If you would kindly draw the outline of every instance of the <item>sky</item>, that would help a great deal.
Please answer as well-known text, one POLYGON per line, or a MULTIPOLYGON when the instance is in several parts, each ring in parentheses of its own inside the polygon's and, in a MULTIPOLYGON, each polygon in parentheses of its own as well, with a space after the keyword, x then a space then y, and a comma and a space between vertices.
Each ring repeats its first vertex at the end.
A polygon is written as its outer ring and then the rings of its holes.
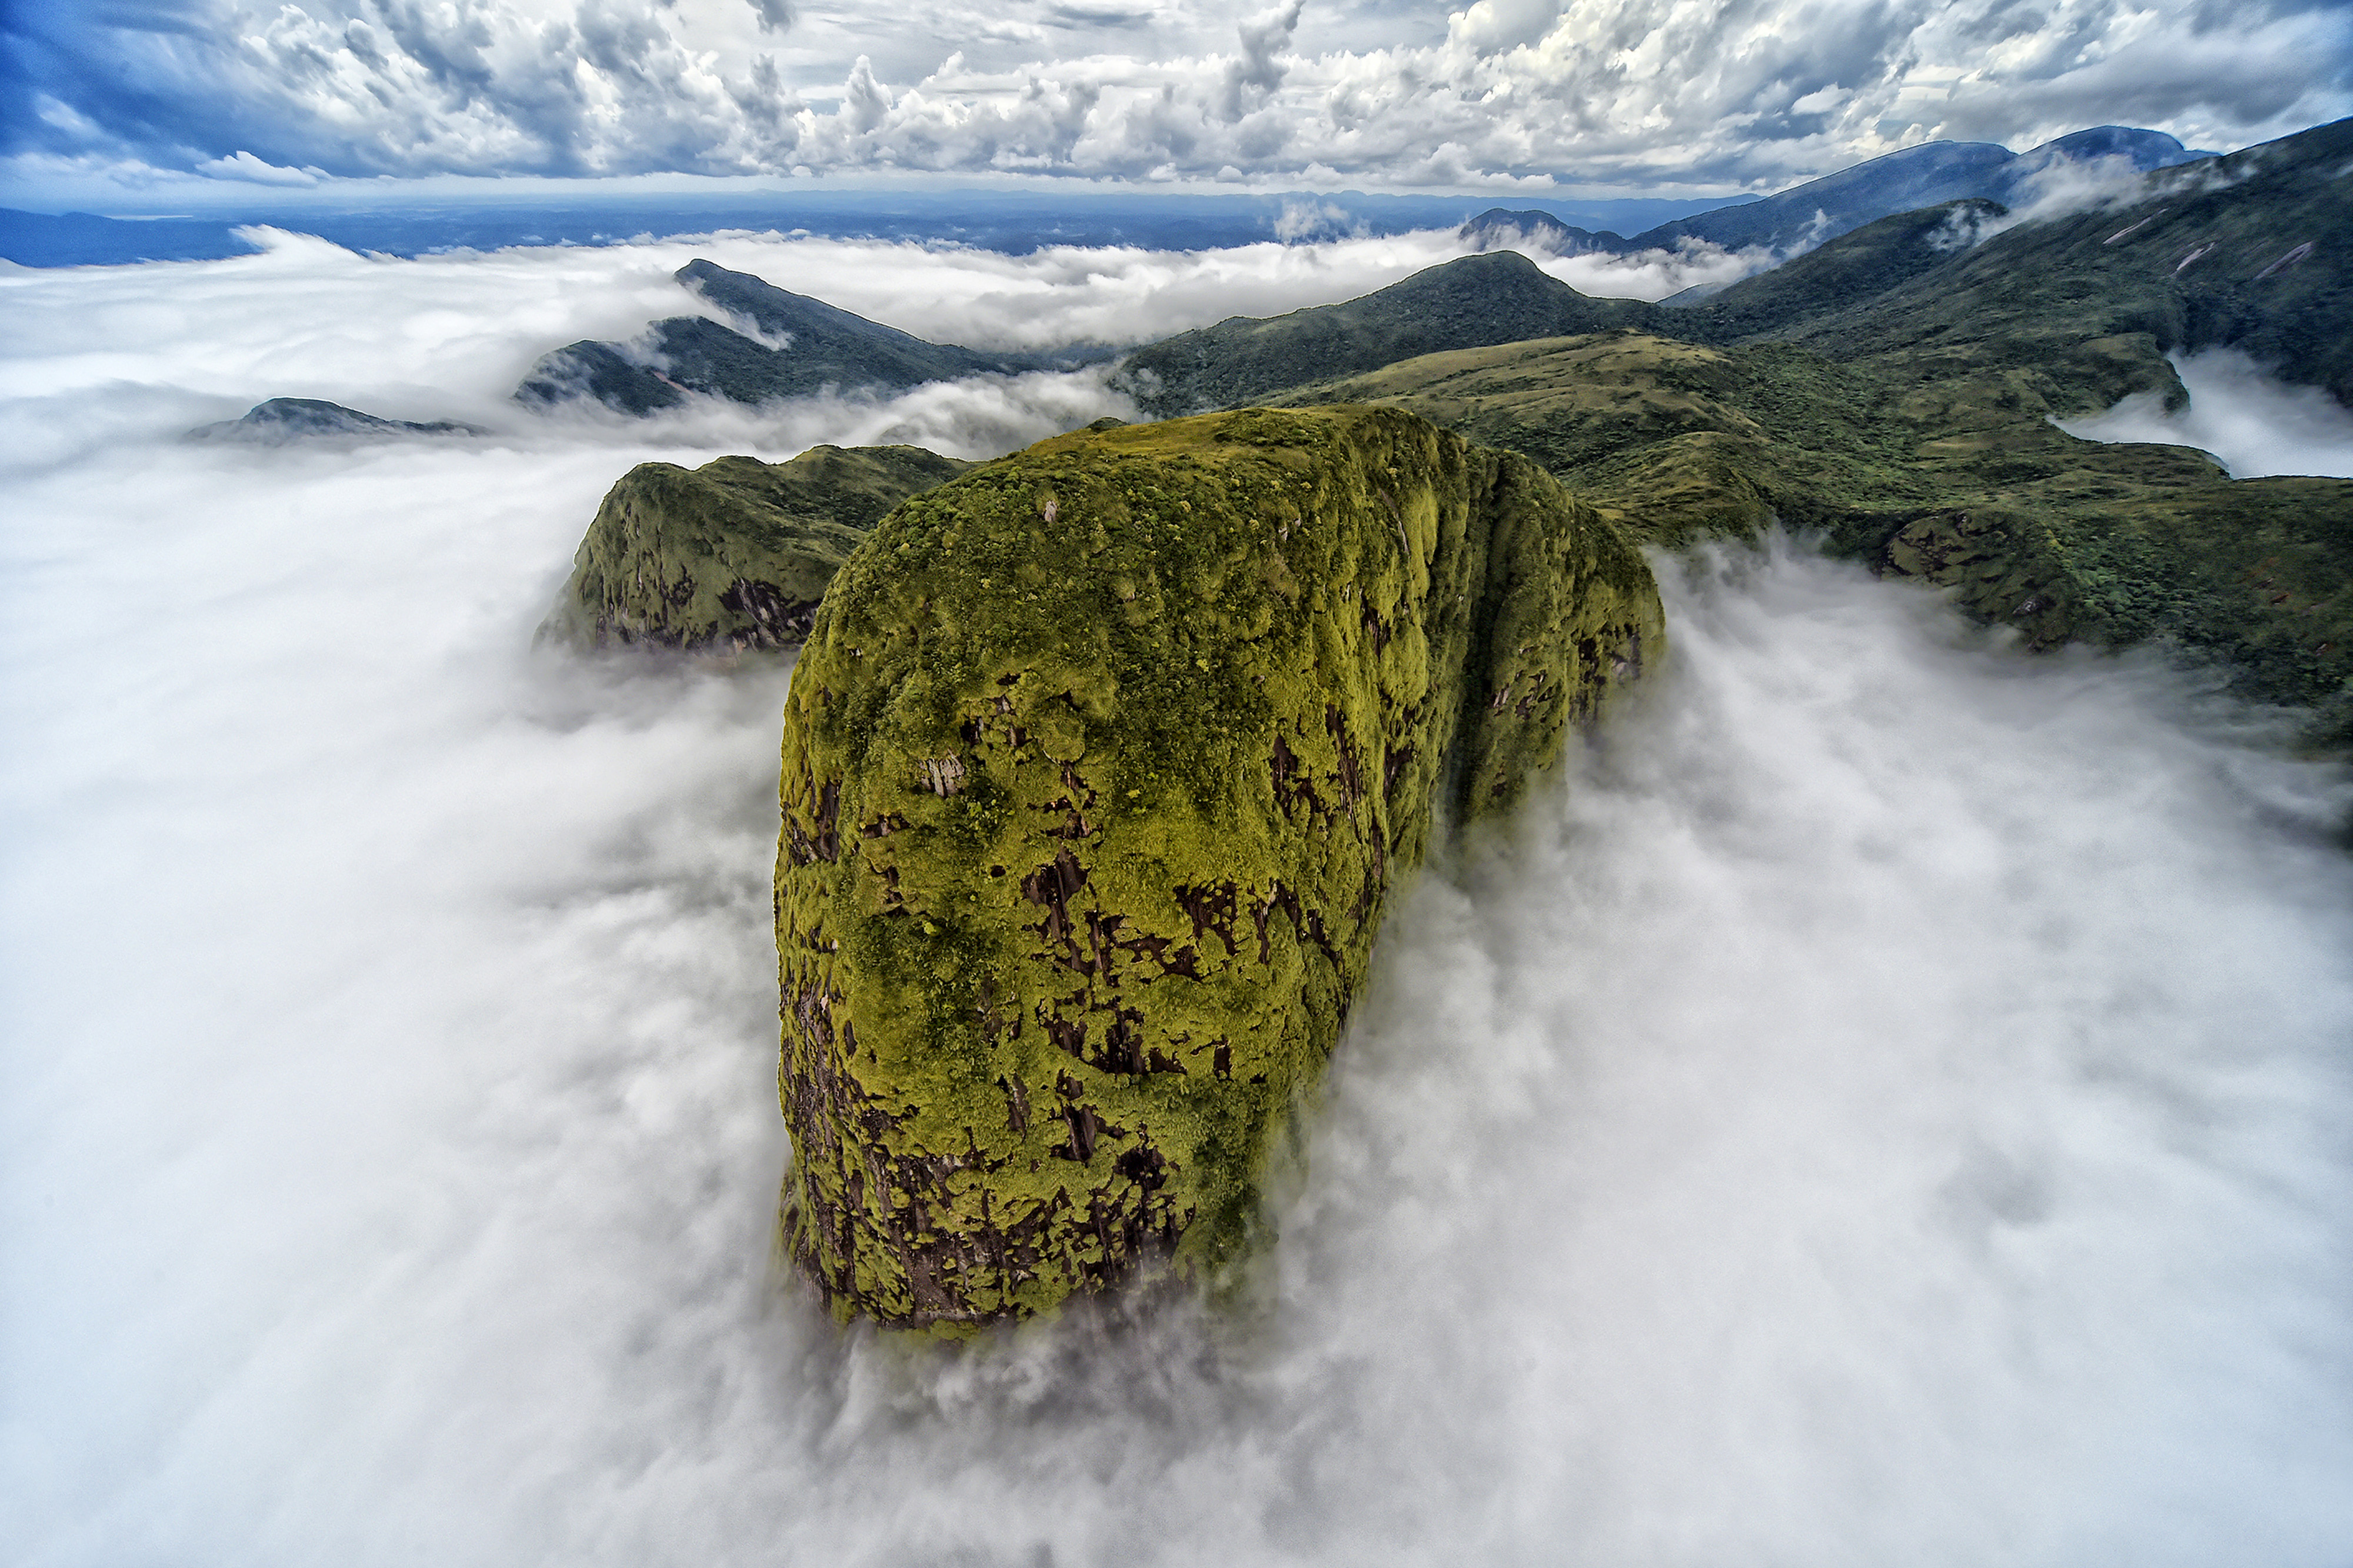
POLYGON ((1194 186, 1519 191, 1767 191, 1930 138, 1995 141, 2017 150, 2087 125, 2116 122, 2168 131, 2192 146, 2231 150, 2353 112, 2353 10, 2330 0, 1483 0, 1462 10, 1398 0, 98 0, 0 5, 0 192, 284 193, 358 180, 744 178, 837 181, 1043 179, 1194 186))

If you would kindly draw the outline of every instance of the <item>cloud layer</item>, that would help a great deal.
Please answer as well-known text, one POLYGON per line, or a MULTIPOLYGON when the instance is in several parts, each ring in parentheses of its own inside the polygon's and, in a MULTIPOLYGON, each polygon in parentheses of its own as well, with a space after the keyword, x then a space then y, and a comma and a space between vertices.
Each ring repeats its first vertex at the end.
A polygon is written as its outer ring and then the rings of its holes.
POLYGON ((2144 442, 2192 447, 2214 455, 2235 479, 2298 475, 2353 478, 2353 415, 2320 388, 2284 386, 2239 350, 2217 349, 2172 358, 2189 401, 2179 410, 2167 411, 2158 394, 2135 394, 2098 416, 2060 422, 2062 428, 2077 437, 2109 442, 2144 442))
POLYGON ((1935 136, 2027 144, 2094 123, 2126 122, 2171 131, 2193 145, 2236 146, 2353 110, 2353 19, 2328 0, 2223 6, 2208 0, 2070 0, 2030 9, 2000 0, 1481 0, 1435 26, 1381 4, 1096 7, 1029 0, 987 8, 880 0, 853 11, 771 0, 198 0, 189 6, 12 7, 0 24, 0 114, 19 179, 68 171, 177 169, 282 184, 332 174, 997 174, 1149 180, 1219 178, 1430 186, 1698 182, 1767 188, 1935 136))
MULTIPOLYGON (((780 1165, 769 896, 782 677, 533 659, 526 644, 606 484, 631 462, 867 436, 879 409, 815 404, 765 425, 553 426, 490 439, 253 450, 173 440, 175 425, 247 378, 317 379, 364 406, 415 415, 426 376, 497 389, 525 339, 641 311, 672 256, 659 247, 383 263, 296 242, 246 261, 0 276, 16 331, 0 342, 0 1475, 13 1560, 36 1568, 171 1562, 505 1568, 1268 1563, 2025 1568, 2340 1568, 2352 1531, 2353 871, 2332 835, 2351 803, 2343 773, 2279 757, 2258 720, 2200 700, 2152 660, 2025 657, 1917 593, 1785 550, 1667 568, 1672 645, 1657 683, 1508 840, 1428 876, 1394 918, 1249 1310, 1222 1324, 1069 1321, 959 1359, 844 1334, 765 1271, 780 1165)), ((1027 320, 1103 296, 1076 261, 847 248, 787 252, 922 299, 1020 298, 1027 320)), ((1226 253, 1227 292, 1297 289, 1292 253, 1226 253)), ((1037 407, 1026 426, 961 426, 974 454, 1056 426, 1037 407)))

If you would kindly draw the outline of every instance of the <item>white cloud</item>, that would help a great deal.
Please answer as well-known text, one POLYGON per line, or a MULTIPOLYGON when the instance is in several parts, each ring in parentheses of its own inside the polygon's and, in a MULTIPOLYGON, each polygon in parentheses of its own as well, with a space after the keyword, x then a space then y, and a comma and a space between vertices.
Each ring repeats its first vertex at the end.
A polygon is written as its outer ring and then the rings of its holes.
MULTIPOLYGON (((674 309, 676 247, 377 261, 278 236, 263 256, 219 263, 0 274, 0 460, 11 501, 0 540, 0 798, 10 830, 0 895, 9 1028, 0 1034, 0 1479, 15 1553, 50 1568, 170 1561, 299 1564, 1190 1563, 2328 1563, 2353 1531, 2353 1331, 2344 1311, 2353 889, 2326 831, 2348 805, 2342 777, 2241 744, 2151 662, 2028 658, 1961 628, 1935 599, 1786 552, 1668 571, 1674 642, 1655 687, 1504 843, 1403 902, 1312 1129, 1310 1179, 1283 1209, 1253 1314, 1208 1329, 1178 1314, 1101 1333, 1086 1315, 959 1357, 846 1336, 765 1272, 780 1166, 769 899, 781 676, 533 660, 524 648, 604 489, 630 463, 874 436, 874 408, 805 405, 800 423, 550 425, 487 440, 250 452, 171 438, 232 393, 310 390, 411 416, 500 392, 533 348, 674 309)), ((1262 247, 1203 258, 1103 252, 1021 258, 722 238, 719 260, 793 262, 774 276, 926 329, 960 315, 1050 337, 1061 301, 1134 335, 1218 305, 1355 293, 1378 242, 1262 247)))
POLYGON ((2214 455, 2235 479, 2291 475, 2353 477, 2353 415, 2321 388, 2284 385, 2240 350, 2218 349, 2171 357, 2189 400, 2183 407, 2168 411, 2159 394, 2135 394, 2096 416, 2057 423, 2072 436, 2107 442, 2142 442, 2192 447, 2214 455))
POLYGON ((195 165, 196 172, 213 177, 237 180, 269 185, 303 187, 314 186, 326 175, 324 171, 314 167, 289 168, 271 164, 241 149, 229 157, 204 161, 195 165))
POLYGON ((2233 146, 2353 110, 2353 25, 2340 7, 2292 0, 2221 18, 2196 0, 2068 0, 2031 9, 2000 0, 1799 0, 1762 6, 1725 0, 1484 0, 1451 16, 1441 38, 1376 5, 1344 6, 1317 25, 1315 53, 1300 52, 1301 5, 1092 9, 1020 0, 997 8, 914 7, 903 0, 800 15, 779 31, 776 6, 623 0, 209 0, 194 18, 142 27, 134 13, 33 20, 67 115, 27 113, 14 150, 137 155, 160 163, 234 125, 240 147, 211 147, 190 162, 237 154, 348 174, 872 171, 1023 171, 1136 179, 1217 174, 1422 185, 1517 177, 1603 184, 1683 174, 1771 186, 1935 136, 2000 140, 2017 148, 2104 121, 2152 125, 2198 144, 2233 146), (125 79, 141 94, 136 116, 118 101, 125 79))
POLYGON ((1589 296, 1659 300, 1688 289, 1704 285, 1726 285, 1786 260, 1786 255, 1757 247, 1734 251, 1699 241, 1672 250, 1657 249, 1623 255, 1591 253, 1564 257, 1535 255, 1542 269, 1589 296))

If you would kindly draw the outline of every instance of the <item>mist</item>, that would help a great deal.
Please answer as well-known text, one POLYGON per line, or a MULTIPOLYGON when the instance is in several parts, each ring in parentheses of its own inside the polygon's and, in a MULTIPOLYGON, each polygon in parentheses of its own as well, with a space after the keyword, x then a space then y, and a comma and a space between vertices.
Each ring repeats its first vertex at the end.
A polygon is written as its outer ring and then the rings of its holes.
MULTIPOLYGON (((1328 1563, 2341 1564, 2353 1542, 2353 869, 2337 841, 2353 796, 2343 771, 2288 759, 2268 718, 2221 703, 2153 659, 2026 656, 1941 604, 1791 545, 1661 563, 1673 646, 1646 693, 1504 837, 1461 846, 1399 900, 1260 1272, 1231 1311, 1081 1312, 955 1353, 836 1329, 768 1266, 780 1173, 769 890, 783 666, 730 670, 533 657, 527 646, 603 489, 632 462, 851 438, 914 405, 811 403, 765 421, 534 424, 487 439, 244 449, 178 441, 182 416, 238 384, 311 374, 375 413, 439 413, 406 397, 503 394, 509 361, 640 310, 671 252, 367 260, 290 245, 247 261, 4 278, 8 521, 0 541, 6 1040, 0 1075, 0 1472, 13 1552, 26 1564, 1328 1563)), ((1090 418, 1084 395, 957 424, 970 385, 936 391, 938 426, 1008 444, 1090 418)), ((952 251, 909 299, 985 294, 952 251)), ((1030 321, 1104 285, 1038 281, 1030 321)))
POLYGON ((2078 437, 2111 442, 2141 442, 2193 447, 2212 455, 2235 479, 2293 475, 2353 478, 2353 415, 2322 388, 2285 384, 2241 350, 2221 348, 2169 356, 2188 399, 2181 407, 2169 411, 2158 393, 2133 394, 2097 416, 2055 423, 2078 437))

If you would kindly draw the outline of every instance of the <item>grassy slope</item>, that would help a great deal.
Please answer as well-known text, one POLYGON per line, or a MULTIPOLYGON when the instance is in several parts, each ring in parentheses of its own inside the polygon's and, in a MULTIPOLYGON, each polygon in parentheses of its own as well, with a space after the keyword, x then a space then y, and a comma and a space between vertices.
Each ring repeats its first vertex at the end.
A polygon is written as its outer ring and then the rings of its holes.
POLYGON ((1624 332, 1429 356, 1288 395, 1303 402, 1366 401, 1408 408, 1482 441, 1526 453, 1642 538, 1675 548, 1712 535, 1747 536, 1771 520, 1825 531, 1832 550, 1953 588, 1974 614, 2019 626, 2038 647, 2077 638, 2114 647, 2159 636, 2230 659, 2250 695, 2317 709, 2323 735, 2343 740, 2353 711, 2353 481, 2316 478, 2231 481, 2208 458, 2183 448, 2080 441, 2051 426, 2035 372, 1986 370, 1924 381, 1878 360, 1831 361, 1791 343, 1715 349, 1624 332))
POLYGON ((2025 373, 2050 407, 2069 414, 2089 412, 2137 389, 2178 390, 2163 353, 2230 343, 2273 365, 2288 380, 2324 387, 2353 405, 2353 121, 2347 120, 2250 150, 2149 175, 2136 199, 2065 217, 2014 226, 1928 270, 1894 279, 1875 299, 1831 301, 1801 323, 1750 328, 1737 320, 1746 295, 1765 289, 1764 278, 1731 289, 1669 330, 1720 342, 1769 331, 1837 358, 1888 361, 1920 380, 1984 369, 2025 373))
POLYGON ((1465 258, 1422 272, 1361 299, 1267 319, 1236 318, 1153 343, 1127 360, 1124 374, 1140 404, 1156 415, 1170 416, 1243 405, 1305 381, 1356 374, 1417 354, 1641 323, 1652 309, 1637 301, 1592 300, 1544 273, 1524 256, 1506 251, 1465 258))

